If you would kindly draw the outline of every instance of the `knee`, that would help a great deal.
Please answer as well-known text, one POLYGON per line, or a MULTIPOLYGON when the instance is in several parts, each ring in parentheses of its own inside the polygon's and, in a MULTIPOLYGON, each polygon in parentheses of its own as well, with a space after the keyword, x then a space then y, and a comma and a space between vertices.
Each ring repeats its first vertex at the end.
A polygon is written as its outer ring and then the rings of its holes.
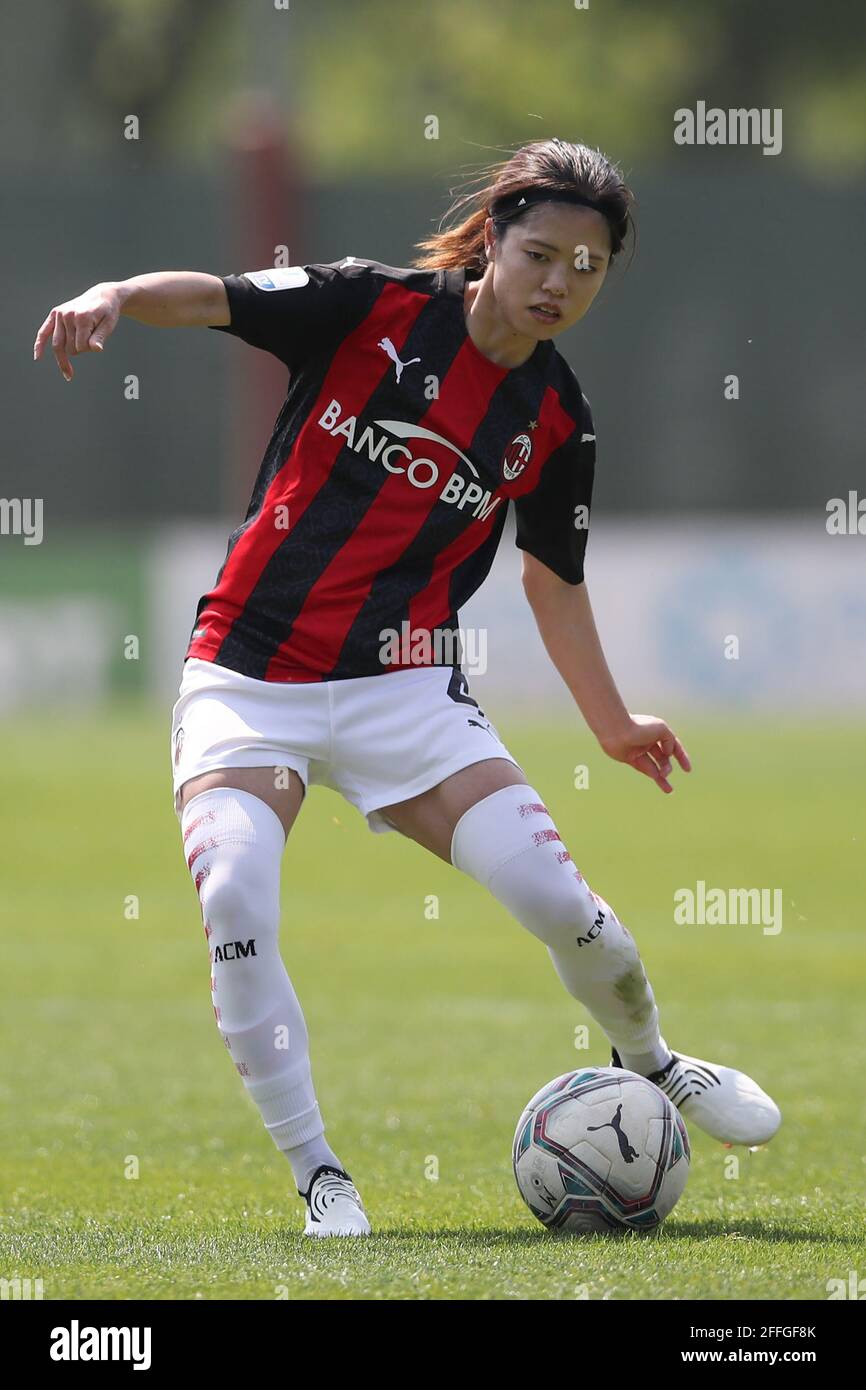
POLYGON ((204 920, 216 931, 231 931, 242 927, 250 935, 250 928, 276 928, 279 916, 280 861, 285 842, 279 819, 257 798, 243 790, 219 787, 193 797, 184 809, 182 829, 185 856, 199 899, 204 920))
POLYGON ((265 886, 243 871, 242 866, 235 862, 230 865, 215 864, 200 885, 199 892, 203 920, 219 942, 241 932, 247 936, 272 937, 276 940, 279 918, 278 891, 266 891, 265 886))

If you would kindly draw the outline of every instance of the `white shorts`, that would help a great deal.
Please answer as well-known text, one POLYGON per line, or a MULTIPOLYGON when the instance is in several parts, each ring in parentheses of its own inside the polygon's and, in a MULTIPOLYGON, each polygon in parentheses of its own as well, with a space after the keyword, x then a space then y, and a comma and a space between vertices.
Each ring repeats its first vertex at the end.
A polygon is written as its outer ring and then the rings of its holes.
POLYGON ((381 833, 394 828, 376 809, 417 796, 464 767, 489 758, 503 758, 519 766, 470 694, 465 673, 449 666, 424 666, 356 678, 294 684, 264 681, 203 659, 187 658, 172 715, 171 752, 176 813, 181 819, 180 787, 192 777, 220 768, 287 767, 297 771, 305 786, 322 785, 338 791, 366 817, 370 830, 381 833))

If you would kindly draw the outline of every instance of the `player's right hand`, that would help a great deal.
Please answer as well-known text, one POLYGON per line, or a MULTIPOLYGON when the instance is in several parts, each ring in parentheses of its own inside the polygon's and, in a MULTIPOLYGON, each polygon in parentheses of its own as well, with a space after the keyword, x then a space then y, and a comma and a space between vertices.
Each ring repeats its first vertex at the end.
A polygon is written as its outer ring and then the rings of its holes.
POLYGON ((120 313, 121 299, 112 285, 99 284, 89 289, 79 296, 53 308, 39 329, 34 344, 34 360, 39 360, 49 339, 59 368, 67 382, 72 379, 73 371, 69 358, 77 353, 102 351, 106 340, 116 326, 120 313))

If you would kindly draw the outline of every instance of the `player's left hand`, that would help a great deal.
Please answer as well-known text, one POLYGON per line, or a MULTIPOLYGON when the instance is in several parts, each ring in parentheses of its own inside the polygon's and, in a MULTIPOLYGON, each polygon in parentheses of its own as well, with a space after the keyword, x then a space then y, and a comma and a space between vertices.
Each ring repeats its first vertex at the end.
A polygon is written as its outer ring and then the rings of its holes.
POLYGON ((684 771, 691 772, 691 764, 685 749, 665 721, 655 716, 630 715, 628 725, 613 735, 598 740, 605 753, 615 760, 629 764, 636 770, 653 779, 663 792, 669 793, 675 790, 667 779, 672 769, 671 757, 675 758, 684 771))

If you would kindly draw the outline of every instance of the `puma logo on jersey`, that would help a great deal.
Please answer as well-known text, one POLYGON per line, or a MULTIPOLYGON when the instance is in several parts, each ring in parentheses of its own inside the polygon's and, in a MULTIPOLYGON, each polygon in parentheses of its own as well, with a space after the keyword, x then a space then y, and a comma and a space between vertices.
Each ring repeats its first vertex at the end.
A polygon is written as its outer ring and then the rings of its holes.
POLYGON ((400 358, 390 338, 385 337, 376 345, 386 353, 395 366, 397 383, 399 383, 401 378, 402 372, 406 366, 416 363, 421 361, 420 357, 415 357, 404 362, 400 358))

